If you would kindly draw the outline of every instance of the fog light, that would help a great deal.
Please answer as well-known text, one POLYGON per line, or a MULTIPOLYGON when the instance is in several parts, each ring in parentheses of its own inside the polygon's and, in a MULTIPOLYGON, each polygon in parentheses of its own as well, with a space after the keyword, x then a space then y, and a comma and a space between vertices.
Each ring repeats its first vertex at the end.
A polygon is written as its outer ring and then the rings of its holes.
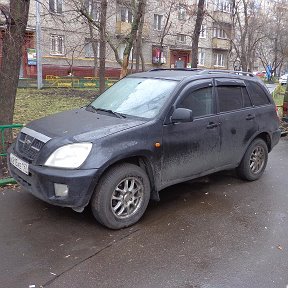
POLYGON ((67 185, 63 184, 54 183, 55 196, 62 197, 66 197, 68 194, 68 190, 69 190, 67 185))

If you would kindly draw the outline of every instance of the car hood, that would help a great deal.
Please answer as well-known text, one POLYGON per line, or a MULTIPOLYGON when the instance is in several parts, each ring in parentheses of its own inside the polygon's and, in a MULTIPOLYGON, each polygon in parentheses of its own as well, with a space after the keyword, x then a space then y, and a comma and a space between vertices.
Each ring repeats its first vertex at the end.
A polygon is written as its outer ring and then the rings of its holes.
POLYGON ((126 118, 119 118, 112 115, 106 115, 88 111, 84 108, 80 108, 55 114, 30 122, 26 127, 52 138, 61 137, 72 138, 76 141, 93 141, 104 137, 145 123, 145 121, 126 118))

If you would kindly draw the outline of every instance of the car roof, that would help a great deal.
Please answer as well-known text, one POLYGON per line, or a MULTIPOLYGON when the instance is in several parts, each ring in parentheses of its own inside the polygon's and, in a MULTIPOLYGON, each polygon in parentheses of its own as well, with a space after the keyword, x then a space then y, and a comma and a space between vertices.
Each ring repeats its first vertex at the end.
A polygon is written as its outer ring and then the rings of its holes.
POLYGON ((149 71, 145 72, 137 73, 127 76, 132 77, 150 78, 161 79, 181 81, 187 78, 195 79, 221 77, 226 77, 230 78, 247 80, 247 78, 252 79, 257 81, 258 79, 256 76, 249 72, 237 71, 224 70, 202 69, 188 69, 153 69, 149 71))

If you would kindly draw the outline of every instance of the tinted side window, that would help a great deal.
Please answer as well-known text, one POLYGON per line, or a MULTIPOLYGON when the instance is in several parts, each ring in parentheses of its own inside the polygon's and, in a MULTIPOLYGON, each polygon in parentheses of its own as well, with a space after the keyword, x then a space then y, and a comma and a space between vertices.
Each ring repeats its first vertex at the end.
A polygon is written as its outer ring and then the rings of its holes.
POLYGON ((188 93, 182 100, 178 106, 177 104, 178 107, 190 109, 193 111, 193 116, 196 117, 208 115, 213 113, 213 100, 212 87, 208 87, 206 88, 202 88, 198 90, 188 93))
POLYGON ((269 104, 270 102, 266 94, 263 90, 258 84, 253 82, 247 81, 247 85, 249 93, 251 97, 252 101, 255 106, 266 105, 264 104, 269 104))
POLYGON ((219 108, 220 112, 230 111, 240 109, 243 107, 242 104, 242 94, 241 87, 237 86, 218 86, 217 89, 219 105, 219 108))
POLYGON ((243 104, 243 107, 249 107, 251 106, 251 102, 247 91, 246 88, 247 87, 242 87, 243 104))

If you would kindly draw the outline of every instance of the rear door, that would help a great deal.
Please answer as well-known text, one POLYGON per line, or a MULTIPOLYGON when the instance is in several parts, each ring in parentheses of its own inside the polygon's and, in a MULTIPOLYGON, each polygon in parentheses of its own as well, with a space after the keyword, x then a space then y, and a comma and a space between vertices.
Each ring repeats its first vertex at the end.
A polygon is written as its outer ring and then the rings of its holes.
POLYGON ((218 109, 220 120, 220 133, 221 137, 219 166, 235 166, 242 159, 248 143, 253 135, 257 132, 258 128, 256 120, 255 110, 252 106, 250 98, 247 91, 245 82, 241 80, 235 79, 219 78, 215 80, 215 86, 217 97, 218 109))
MULTIPOLYGON (((186 86, 179 96, 175 104, 175 108, 187 108, 193 111, 194 118, 193 122, 179 123, 171 124, 168 120, 163 129, 163 145, 162 168, 162 175, 161 179, 163 185, 179 182, 194 175, 199 174, 214 168, 217 164, 220 149, 219 126, 219 119, 216 114, 212 80, 197 80, 186 86)), ((170 113, 167 118, 169 119, 170 113)))
POLYGON ((252 101, 255 111, 256 120, 259 127, 259 132, 267 132, 272 133, 278 129, 279 121, 277 116, 276 109, 275 105, 272 100, 270 100, 266 92, 261 85, 256 82, 252 81, 246 81, 247 86, 250 97, 252 101))

